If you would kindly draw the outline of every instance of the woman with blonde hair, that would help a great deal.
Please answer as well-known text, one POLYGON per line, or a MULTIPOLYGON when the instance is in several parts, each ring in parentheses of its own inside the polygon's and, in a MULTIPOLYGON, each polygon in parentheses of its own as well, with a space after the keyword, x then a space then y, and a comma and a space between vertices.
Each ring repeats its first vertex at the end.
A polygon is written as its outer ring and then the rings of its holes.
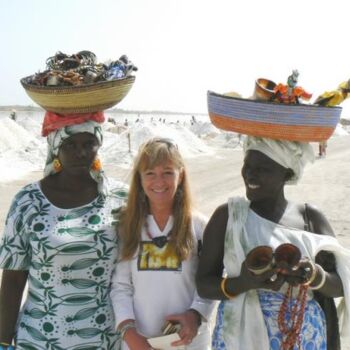
POLYGON ((164 138, 153 138, 141 146, 134 163, 127 206, 120 213, 119 237, 121 241, 120 257, 113 280, 111 295, 116 317, 117 326, 123 338, 123 349, 138 350, 153 349, 146 338, 161 336, 163 327, 167 321, 178 323, 180 327, 179 334, 180 340, 173 342, 173 348, 206 350, 210 348, 210 333, 207 321, 214 306, 213 302, 198 297, 195 285, 195 277, 203 232, 206 222, 202 215, 193 212, 187 174, 183 160, 177 146, 172 140, 164 138))

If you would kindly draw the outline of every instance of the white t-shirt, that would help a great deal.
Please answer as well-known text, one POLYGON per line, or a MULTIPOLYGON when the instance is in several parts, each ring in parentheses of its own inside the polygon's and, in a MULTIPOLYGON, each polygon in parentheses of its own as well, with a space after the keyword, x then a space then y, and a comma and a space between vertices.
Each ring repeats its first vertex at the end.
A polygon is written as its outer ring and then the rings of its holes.
MULTIPOLYGON (((167 243, 162 249, 156 246, 143 228, 142 233, 142 239, 139 249, 132 260, 119 262, 112 279, 112 289, 111 294, 112 302, 115 312, 117 326, 126 319, 136 319, 137 331, 147 337, 161 336, 161 329, 165 322, 165 317, 172 314, 182 313, 191 308, 196 309, 204 318, 208 319, 215 305, 215 301, 202 299, 197 295, 195 283, 195 276, 197 268, 200 243, 206 222, 203 216, 196 215, 192 219, 192 231, 195 238, 195 246, 191 255, 186 261, 180 261, 167 243)), ((204 321, 199 333, 190 346, 185 349, 210 349, 210 335, 208 323, 204 321), (204 345, 200 337, 207 338, 204 345), (196 342, 200 342, 202 344, 195 347, 196 342)), ((162 232, 151 214, 147 218, 149 234, 153 237, 168 235, 173 226, 173 220, 171 216, 162 232)), ((128 349, 124 344, 124 349, 128 349)))

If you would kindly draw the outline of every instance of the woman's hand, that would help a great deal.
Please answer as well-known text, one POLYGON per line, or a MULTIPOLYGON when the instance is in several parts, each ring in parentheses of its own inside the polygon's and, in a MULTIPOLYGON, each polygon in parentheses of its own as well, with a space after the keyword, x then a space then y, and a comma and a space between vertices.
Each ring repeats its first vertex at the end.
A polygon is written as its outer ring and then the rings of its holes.
POLYGON ((150 344, 148 343, 147 338, 143 336, 137 332, 136 328, 131 328, 126 331, 124 336, 124 340, 127 344, 130 350, 151 350, 152 348, 150 344))
POLYGON ((191 343, 193 339, 197 334, 199 325, 198 319, 198 315, 196 315, 194 311, 189 310, 181 314, 177 314, 166 316, 166 320, 170 321, 174 321, 180 323, 181 327, 179 332, 180 340, 176 341, 170 345, 175 346, 187 345, 191 343))
POLYGON ((313 274, 314 274, 316 268, 314 263, 308 258, 304 257, 305 258, 301 259, 297 266, 293 268, 286 266, 284 268, 280 269, 279 274, 283 275, 288 283, 293 286, 297 286, 298 285, 307 283, 309 280, 314 278, 313 274))
POLYGON ((241 266, 240 278, 241 282, 245 287, 243 288, 247 291, 253 289, 259 289, 261 288, 266 289, 270 289, 275 291, 279 290, 285 281, 285 276, 280 274, 278 268, 273 268, 261 274, 255 274, 248 270, 245 260, 241 266))

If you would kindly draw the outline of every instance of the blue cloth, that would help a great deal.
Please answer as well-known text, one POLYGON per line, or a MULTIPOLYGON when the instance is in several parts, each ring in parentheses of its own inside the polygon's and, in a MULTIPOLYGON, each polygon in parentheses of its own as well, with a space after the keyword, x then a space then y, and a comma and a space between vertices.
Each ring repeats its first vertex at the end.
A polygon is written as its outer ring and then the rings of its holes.
MULTIPOLYGON (((303 323, 300 335, 300 350, 327 350, 326 337, 326 323, 324 314, 319 304, 314 300, 309 300, 306 304, 303 323)), ((277 321, 280 308, 284 295, 281 293, 269 291, 258 291, 259 299, 263 314, 270 342, 270 350, 281 350, 281 334, 279 330, 277 321)), ((234 350, 226 348, 223 336, 224 305, 225 301, 222 301, 218 308, 216 324, 213 334, 212 345, 212 350, 234 350)), ((297 344, 292 350, 298 350, 297 344)), ((289 316, 287 312, 287 317, 289 316)))

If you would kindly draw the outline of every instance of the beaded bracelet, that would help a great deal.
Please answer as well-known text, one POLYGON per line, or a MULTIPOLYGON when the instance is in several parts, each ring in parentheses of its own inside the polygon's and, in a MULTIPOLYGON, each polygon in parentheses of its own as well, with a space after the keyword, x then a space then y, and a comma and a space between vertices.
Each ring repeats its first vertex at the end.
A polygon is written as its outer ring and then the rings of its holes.
POLYGON ((125 334, 127 331, 128 330, 132 328, 136 328, 135 322, 134 321, 130 321, 130 322, 125 323, 120 329, 119 331, 121 335, 121 339, 124 339, 125 334))
POLYGON ((325 271, 320 265, 316 264, 318 272, 319 270, 322 276, 321 277, 321 281, 315 286, 310 286, 310 289, 314 290, 318 290, 322 288, 324 285, 326 281, 326 273, 325 271))
POLYGON ((15 350, 15 347, 8 343, 2 342, 0 344, 0 350, 15 350))
POLYGON ((231 294, 226 291, 226 284, 227 278, 225 278, 227 277, 223 278, 220 285, 222 293, 229 299, 232 299, 236 296, 232 294, 231 294))

